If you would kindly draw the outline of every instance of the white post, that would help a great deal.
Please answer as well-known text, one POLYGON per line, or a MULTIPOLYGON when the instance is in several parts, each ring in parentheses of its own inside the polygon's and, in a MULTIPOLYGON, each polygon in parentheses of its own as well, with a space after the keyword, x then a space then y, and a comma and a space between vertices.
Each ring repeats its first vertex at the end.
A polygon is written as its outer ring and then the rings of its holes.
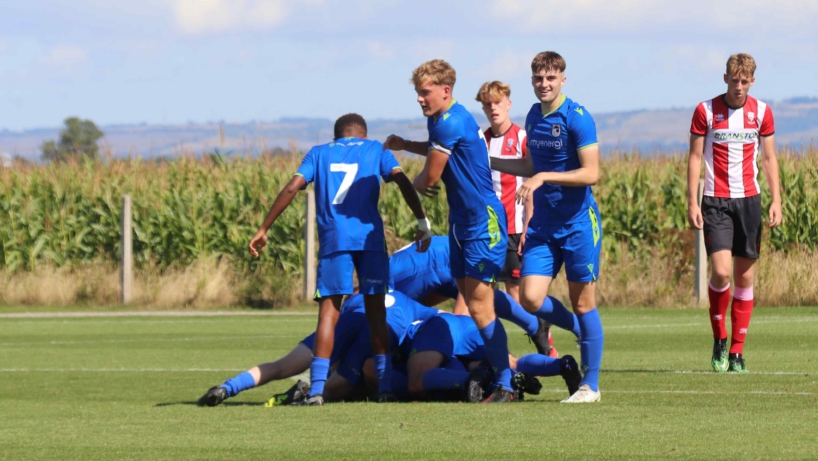
MULTIPOLYGON (((695 264, 694 295, 694 302, 697 307, 702 307, 707 299, 707 256, 705 246, 703 230, 695 230, 696 239, 695 264)), ((704 185, 704 181, 700 179, 698 193, 698 202, 701 207, 704 185)))
POLYGON ((130 195, 124 195, 122 202, 121 237, 121 304, 130 304, 132 297, 132 203, 130 195))
POLYGON ((304 246, 305 250, 304 257, 304 284, 303 300, 312 300, 316 290, 316 264, 315 229, 316 211, 314 190, 306 190, 305 216, 304 231, 304 246))

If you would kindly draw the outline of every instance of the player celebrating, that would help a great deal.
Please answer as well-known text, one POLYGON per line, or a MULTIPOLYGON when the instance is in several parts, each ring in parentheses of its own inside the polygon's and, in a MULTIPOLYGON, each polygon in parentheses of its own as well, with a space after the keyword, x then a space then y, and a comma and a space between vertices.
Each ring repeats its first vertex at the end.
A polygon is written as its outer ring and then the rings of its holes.
POLYGON ((494 292, 491 284, 504 265, 507 242, 506 220, 502 206, 493 191, 486 144, 481 130, 468 110, 453 99, 452 90, 456 80, 455 70, 444 60, 431 60, 413 70, 412 79, 423 114, 427 116, 428 142, 411 142, 391 134, 383 147, 427 156, 425 167, 414 181, 415 188, 424 196, 434 196, 438 189, 437 182, 442 179, 446 187, 449 210, 450 259, 452 274, 485 343, 490 364, 495 370, 498 386, 486 402, 508 402, 512 400, 511 375, 508 359, 507 337, 502 323, 496 320, 493 305, 494 292))
POLYGON ((753 307, 753 288, 754 264, 759 257, 762 220, 760 188, 757 178, 759 148, 762 153, 764 170, 772 199, 768 214, 770 228, 778 226, 783 218, 779 185, 779 170, 775 153, 773 112, 768 105, 747 94, 754 81, 755 61, 749 54, 735 54, 727 60, 724 81, 727 85, 726 93, 697 105, 692 119, 688 168, 688 218, 692 227, 704 230, 706 250, 711 262, 711 276, 709 286, 710 315, 714 341, 711 363, 715 372, 747 372, 742 353, 753 307), (728 358, 726 347, 727 336, 725 317, 730 300, 731 271, 735 285, 731 309, 732 335, 728 358), (706 165, 702 205, 698 204, 697 194, 702 158, 706 165))
POLYGON ((379 383, 379 401, 391 401, 391 370, 388 329, 386 325, 384 299, 389 279, 389 266, 382 221, 378 211, 380 184, 379 176, 388 182, 396 181, 405 200, 418 220, 417 243, 425 250, 431 238, 430 226, 416 193, 394 156, 377 141, 367 140, 366 121, 358 114, 347 114, 337 120, 334 127, 334 142, 313 147, 306 155, 295 175, 277 197, 260 228, 249 244, 250 253, 257 258, 267 242, 267 232, 280 214, 291 202, 297 192, 311 182, 315 182, 317 219, 320 246, 315 299, 319 301, 319 315, 310 373, 311 379, 310 398, 303 401, 307 405, 323 405, 322 390, 328 374, 334 339, 334 329, 338 319, 343 295, 353 294, 353 269, 357 272, 371 334, 371 342, 379 383))
POLYGON ((532 107, 526 119, 528 157, 521 159, 492 159, 492 168, 511 174, 531 177, 518 189, 517 200, 523 203, 533 196, 534 212, 530 222, 523 251, 523 265, 521 273, 521 304, 529 311, 541 318, 570 314, 559 301, 546 295, 550 284, 564 263, 571 302, 578 319, 581 335, 582 368, 585 374, 579 390, 562 402, 567 403, 597 402, 600 398, 598 382, 604 339, 601 321, 596 305, 595 289, 599 271, 602 231, 600 214, 591 190, 599 176, 599 158, 595 124, 587 110, 560 92, 565 83, 565 61, 557 52, 547 51, 537 54, 531 64, 533 89, 540 102, 532 107))
MULTIPOLYGON (((533 207, 530 200, 522 204, 517 203, 516 195, 525 178, 492 170, 492 180, 495 193, 505 209, 507 220, 508 242, 504 267, 497 280, 503 282, 507 293, 513 297, 516 302, 520 303, 519 290, 520 270, 522 266, 522 250, 524 243, 524 230, 527 226, 533 207)), ((519 159, 526 156, 526 131, 512 122, 509 116, 511 106, 509 85, 499 81, 485 82, 478 91, 475 100, 480 103, 490 125, 484 134, 491 158, 504 158, 519 159)), ((543 332, 537 333, 548 339, 543 348, 537 341, 538 352, 557 358, 558 352, 553 347, 553 341, 550 336, 550 325, 542 319, 539 324, 543 332)))

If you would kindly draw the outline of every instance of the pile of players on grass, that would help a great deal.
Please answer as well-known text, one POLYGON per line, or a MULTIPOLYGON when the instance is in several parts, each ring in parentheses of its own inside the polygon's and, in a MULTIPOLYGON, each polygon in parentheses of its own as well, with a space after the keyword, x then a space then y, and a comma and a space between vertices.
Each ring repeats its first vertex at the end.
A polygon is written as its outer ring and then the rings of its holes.
MULTIPOLYGON (((494 375, 486 359, 484 345, 473 320, 467 315, 459 315, 428 307, 424 303, 435 304, 445 300, 456 300, 454 312, 465 312, 449 267, 449 238, 435 236, 426 252, 419 253, 413 244, 395 253, 389 260, 393 291, 386 296, 386 309, 393 361, 392 390, 399 399, 478 402, 486 398, 494 387, 494 375)), ((364 400, 378 392, 362 295, 357 294, 345 299, 335 331, 335 343, 331 359, 332 371, 323 390, 324 402, 364 400)), ((495 290, 495 310, 498 317, 513 322, 523 329, 536 347, 538 353, 508 358, 515 372, 512 379, 516 400, 522 400, 525 393, 537 395, 542 386, 536 377, 562 376, 570 396, 577 391, 582 378, 577 362, 570 354, 558 359, 547 324, 527 312, 507 293, 495 290)), ((286 355, 278 360, 256 366, 210 389, 199 400, 199 406, 215 406, 245 390, 277 380, 287 379, 304 373, 310 366, 315 334, 310 334, 286 355)), ((268 400, 267 406, 288 405, 306 398, 310 385, 300 380, 287 391, 268 400)), ((578 336, 579 328, 574 317, 570 330, 578 336)))

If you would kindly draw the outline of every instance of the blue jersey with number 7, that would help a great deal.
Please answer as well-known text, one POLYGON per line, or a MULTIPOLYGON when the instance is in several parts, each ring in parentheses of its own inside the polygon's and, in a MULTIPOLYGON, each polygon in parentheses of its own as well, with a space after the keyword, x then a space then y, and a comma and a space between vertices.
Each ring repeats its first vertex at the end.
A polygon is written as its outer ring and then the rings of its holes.
POLYGON ((342 138, 330 143, 316 146, 307 153, 296 173, 315 185, 316 212, 319 240, 319 258, 340 251, 369 251, 386 252, 383 225, 378 209, 380 179, 387 181, 394 170, 401 168, 391 151, 382 149, 382 144, 378 141, 356 138, 342 138))

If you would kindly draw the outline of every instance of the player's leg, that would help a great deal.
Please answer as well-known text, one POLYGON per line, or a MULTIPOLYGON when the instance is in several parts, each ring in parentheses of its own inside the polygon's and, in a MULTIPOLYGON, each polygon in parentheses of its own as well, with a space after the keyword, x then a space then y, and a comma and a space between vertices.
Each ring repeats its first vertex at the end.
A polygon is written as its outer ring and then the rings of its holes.
POLYGON ((579 390, 563 402, 568 403, 580 403, 595 402, 600 399, 599 384, 599 375, 604 345, 604 332, 596 301, 596 282, 599 277, 599 273, 602 233, 598 210, 593 205, 589 210, 589 220, 570 224, 565 230, 555 234, 555 239, 562 251, 569 288, 569 296, 580 327, 580 336, 581 363, 584 374, 579 390))
POLYGON ((754 280, 754 268, 760 252, 761 224, 761 201, 759 195, 752 197, 731 200, 731 206, 735 223, 734 244, 732 249, 734 256, 734 266, 733 275, 735 286, 731 311, 731 323, 732 329, 731 342, 728 361, 728 371, 741 372, 747 372, 743 356, 743 348, 754 304, 753 284, 754 280))
POLYGON ((711 365, 715 372, 727 372, 728 365, 726 315, 731 299, 730 282, 732 270, 733 258, 732 252, 734 237, 734 226, 728 206, 730 199, 710 197, 702 197, 702 212, 704 223, 703 230, 706 251, 710 258, 711 272, 708 290, 709 306, 709 315, 714 339, 714 343, 711 358, 711 365))
MULTIPOLYGON (((421 394, 427 391, 450 389, 457 381, 451 379, 447 370, 441 368, 446 361, 446 357, 442 353, 432 350, 416 351, 409 359, 407 363, 408 381, 408 391, 412 394, 421 394)), ((461 381, 464 382, 468 379, 468 372, 464 371, 466 377, 461 381)))
POLYGON ((385 296, 388 287, 389 273, 389 266, 388 255, 384 252, 356 252, 356 270, 358 274, 360 290, 364 297, 367 321, 370 333, 371 349, 379 384, 379 396, 378 401, 392 401, 391 377, 392 369, 390 347, 390 334, 386 319, 385 296))
POLYGON ((569 396, 577 392, 581 384, 582 378, 580 371, 579 366, 573 356, 567 355, 560 358, 555 358, 539 354, 530 354, 517 359, 513 368, 519 372, 526 373, 532 376, 541 376, 546 377, 559 375, 563 378, 568 389, 569 396))
MULTIPOLYGON (((309 368, 313 351, 303 341, 285 356, 275 361, 261 364, 226 380, 223 384, 211 388, 198 401, 199 406, 216 406, 226 399, 234 396, 243 391, 266 384, 271 381, 285 379, 302 373, 309 368)), ((304 340, 309 340, 311 345, 311 336, 304 340)))

